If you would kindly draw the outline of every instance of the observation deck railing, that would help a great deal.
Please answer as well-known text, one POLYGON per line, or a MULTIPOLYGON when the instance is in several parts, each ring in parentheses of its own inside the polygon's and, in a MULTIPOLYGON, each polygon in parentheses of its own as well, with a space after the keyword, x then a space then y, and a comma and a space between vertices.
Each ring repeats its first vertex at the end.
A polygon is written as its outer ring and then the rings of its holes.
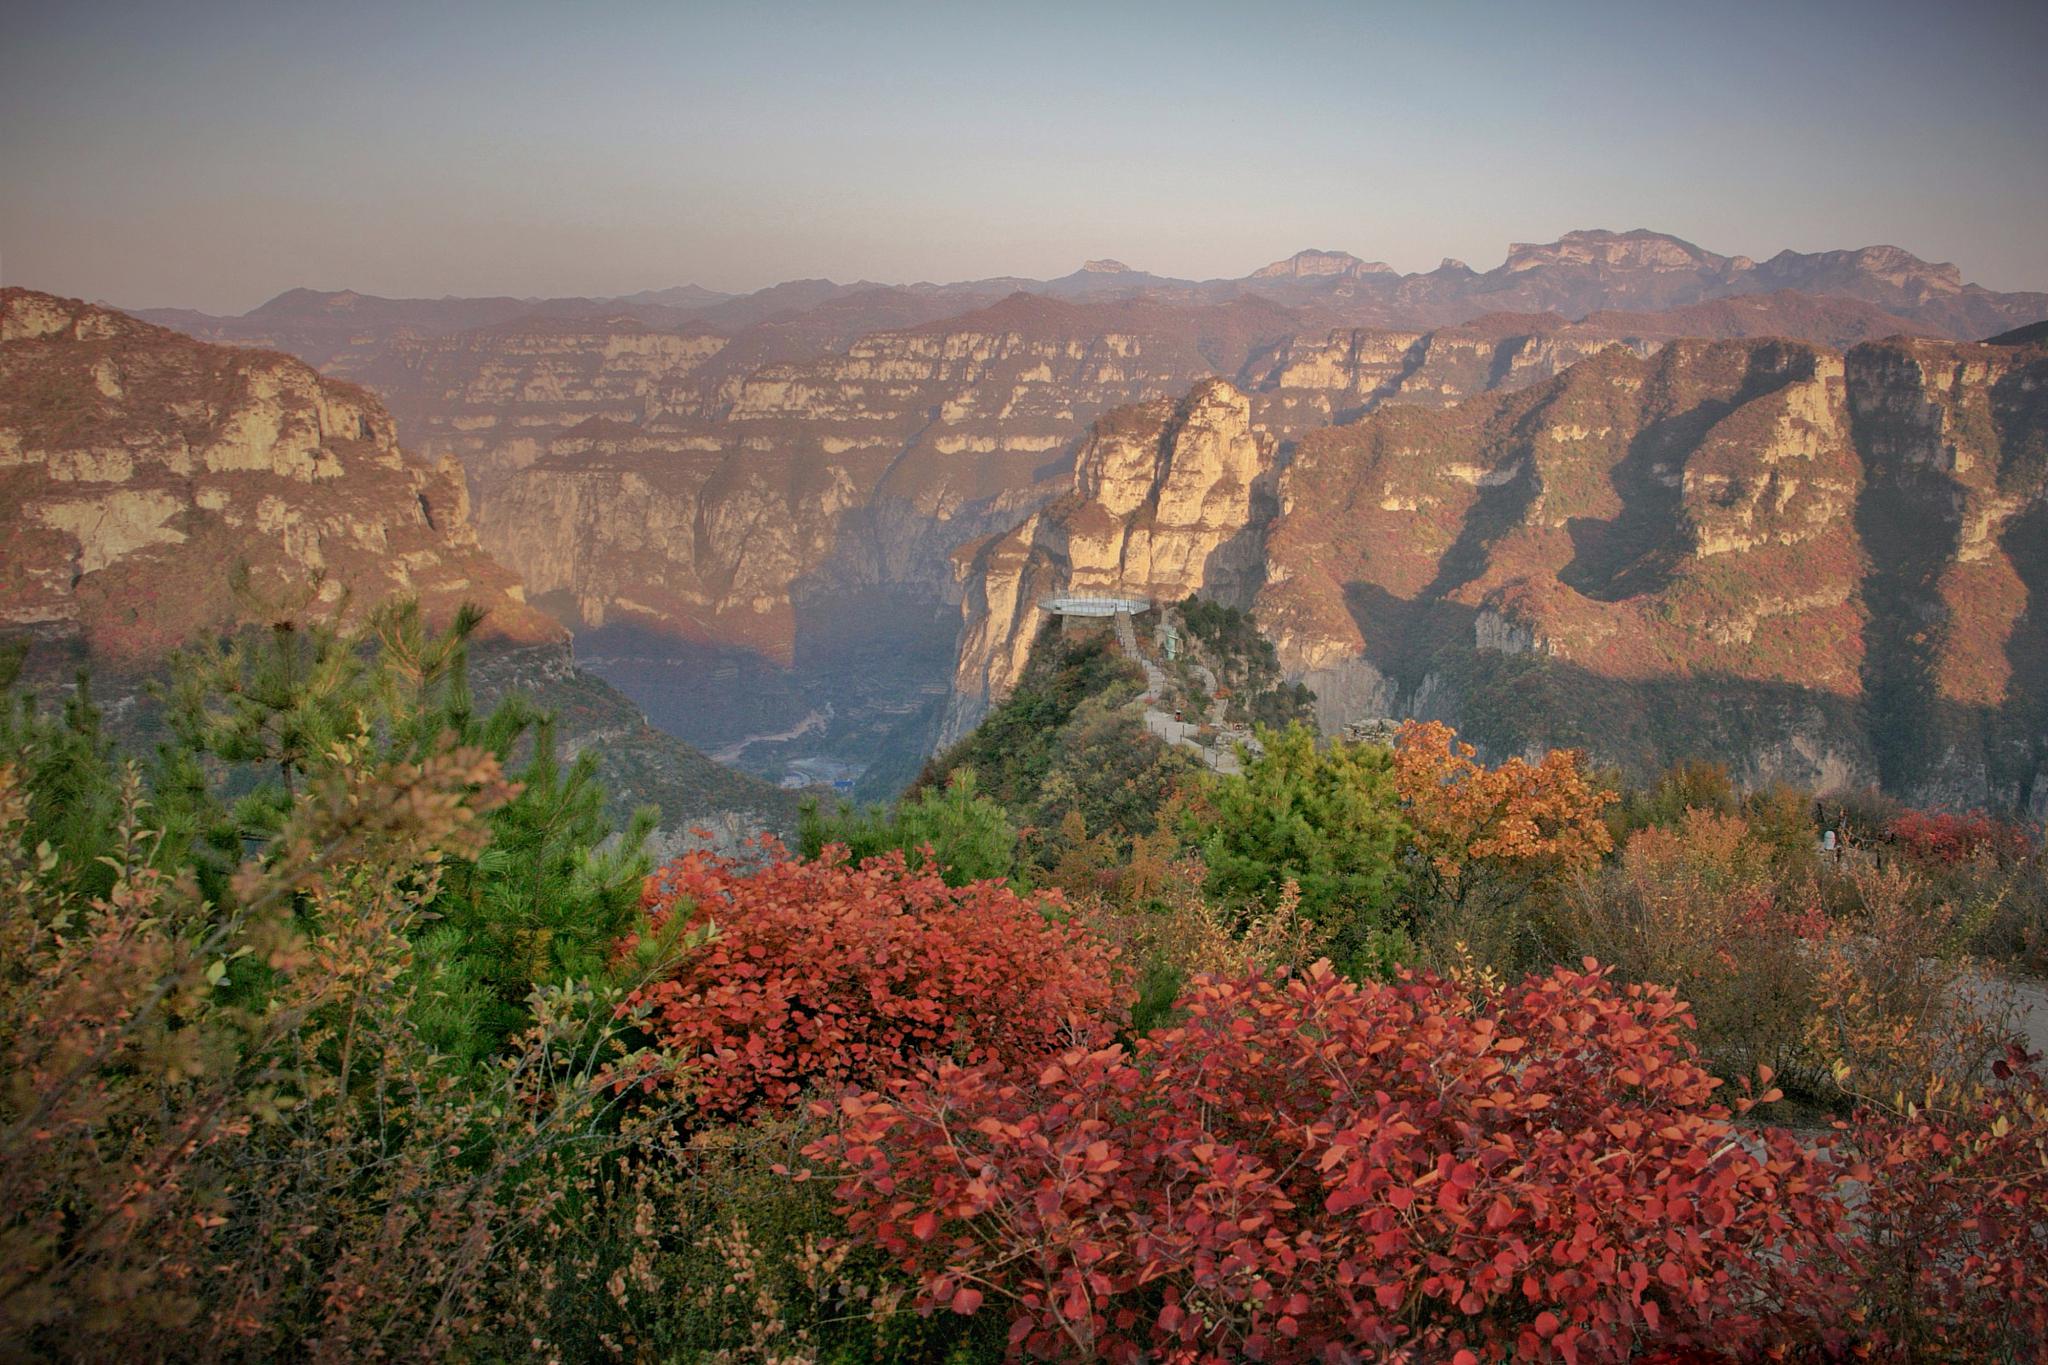
POLYGON ((1041 598, 1037 605, 1053 615, 1108 618, 1121 614, 1136 615, 1149 611, 1153 605, 1149 599, 1122 597, 1069 594, 1061 594, 1041 598))

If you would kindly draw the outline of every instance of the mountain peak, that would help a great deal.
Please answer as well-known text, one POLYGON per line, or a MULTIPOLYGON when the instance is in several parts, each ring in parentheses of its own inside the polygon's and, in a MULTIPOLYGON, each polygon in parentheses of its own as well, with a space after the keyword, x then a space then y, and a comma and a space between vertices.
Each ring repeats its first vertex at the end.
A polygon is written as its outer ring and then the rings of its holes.
POLYGON ((1554 243, 1513 243, 1503 269, 1516 272, 1557 264, 1591 265, 1657 270, 1698 269, 1722 264, 1725 260, 1689 242, 1668 234, 1640 228, 1622 232, 1603 229, 1570 230, 1554 243))
POLYGON ((1305 278, 1367 274, 1393 274, 1392 268, 1383 262, 1367 262, 1347 252, 1316 249, 1305 249, 1284 260, 1270 264, 1253 272, 1252 278, 1305 278))
POLYGON ((1085 261, 1081 268, 1081 273, 1100 274, 1123 274, 1134 273, 1130 267, 1116 259, 1105 258, 1085 261))

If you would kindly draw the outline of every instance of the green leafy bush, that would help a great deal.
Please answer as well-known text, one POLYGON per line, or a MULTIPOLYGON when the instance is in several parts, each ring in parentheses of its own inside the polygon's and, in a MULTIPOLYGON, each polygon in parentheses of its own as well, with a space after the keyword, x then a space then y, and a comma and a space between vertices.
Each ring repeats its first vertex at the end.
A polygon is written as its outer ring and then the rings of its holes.
POLYGON ((1209 893, 1232 905, 1275 904, 1290 881, 1297 887, 1302 915, 1327 931, 1334 960, 1349 968, 1386 965, 1404 922, 1403 900, 1409 884, 1403 858, 1414 837, 1395 787, 1392 753, 1383 747, 1337 742, 1320 751, 1311 731, 1297 724, 1282 732, 1259 731, 1262 752, 1241 774, 1218 778, 1189 819, 1187 833, 1207 864, 1209 893))
POLYGON ((912 869, 925 867, 928 856, 948 884, 957 887, 974 881, 1009 878, 1015 868, 1018 833, 999 804, 980 793, 972 768, 954 769, 943 792, 928 786, 892 806, 857 809, 844 802, 827 814, 813 797, 800 808, 799 846, 802 856, 815 859, 830 845, 844 846, 855 863, 892 851, 904 852, 912 869))

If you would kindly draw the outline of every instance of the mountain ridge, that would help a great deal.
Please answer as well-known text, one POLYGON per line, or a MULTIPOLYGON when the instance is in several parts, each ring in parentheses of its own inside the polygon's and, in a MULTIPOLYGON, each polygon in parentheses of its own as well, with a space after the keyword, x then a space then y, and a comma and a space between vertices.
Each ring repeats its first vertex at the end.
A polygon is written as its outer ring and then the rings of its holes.
POLYGON ((1037 598, 1066 590, 1174 600, 1193 590, 1250 608, 1290 676, 1313 687, 1326 728, 1385 715, 1445 719, 1502 754, 1573 743, 1643 776, 1678 758, 1713 753, 1752 785, 1783 779, 1823 787, 1872 782, 1933 805, 2048 812, 2048 639, 2040 625, 2048 575, 2048 346, 1894 337, 1837 349, 1768 338, 1673 340, 1650 353, 1605 346, 1536 383, 1434 407, 1398 403, 1304 434, 1283 469, 1259 441, 1255 392, 1218 407, 1213 387, 1185 398, 1232 414, 1216 441, 1257 451, 1276 492, 1269 512, 1229 492, 1246 482, 1243 461, 1202 459, 1178 437, 1169 404, 1123 409, 1098 421, 1088 450, 1114 452, 1127 471, 1113 493, 1078 470, 1066 495, 966 555, 963 642, 947 734, 961 733, 987 698, 1003 694, 1038 628, 1037 598), (1127 547, 1169 524, 1187 541, 1166 572, 1127 547), (1161 490, 1176 480, 1203 518, 1170 513, 1161 490))
POLYGON ((0 525, 0 634, 28 646, 26 677, 37 687, 61 686, 76 667, 90 667, 101 696, 127 724, 149 710, 149 682, 169 650, 300 611, 357 622, 365 610, 392 597, 416 597, 430 623, 446 624, 465 603, 484 609, 472 653, 482 699, 517 689, 561 713, 564 745, 596 750, 622 808, 646 799, 663 806, 663 849, 691 844, 690 827, 705 824, 726 844, 762 827, 791 828, 795 798, 718 764, 650 726, 625 697, 575 665, 567 632, 528 602, 516 576, 484 552, 470 523, 465 479, 453 461, 423 462, 397 445, 394 422, 371 393, 281 353, 211 344, 84 302, 12 288, 0 291, 0 493, 11 513, 0 525))
MULTIPOLYGON (((793 280, 737 296, 690 285, 612 296, 546 299, 483 298, 391 299, 348 291, 287 290, 237 318, 184 309, 136 310, 136 315, 171 325, 208 326, 227 335, 296 314, 408 317, 412 326, 434 327, 460 312, 585 311, 611 304, 660 310, 668 321, 704 314, 726 325, 744 325, 846 292, 881 287, 944 295, 1027 290, 1049 294, 1146 291, 1209 297, 1232 290, 1295 286, 1356 288, 1364 281, 1377 305, 1397 311, 1376 321, 1457 322, 1456 305, 1468 296, 1520 289, 1532 270, 1573 275, 1579 293, 1552 289, 1575 315, 1626 305, 1627 299, 1590 300, 1585 291, 1625 287, 1628 271, 1663 277, 1669 297, 1636 300, 1672 307, 1720 296, 1713 291, 1766 292, 1782 289, 1849 294, 1964 337, 2001 329, 1973 323, 2004 318, 2008 327, 2048 317, 2048 292, 1997 292, 1965 282, 1956 264, 1923 260, 1906 249, 1886 244, 1808 252, 1785 249, 1762 261, 1718 254, 1671 234, 1638 227, 1631 230, 1575 229, 1548 243, 1511 243, 1500 266, 1481 273, 1449 258, 1433 271, 1404 273, 1346 252, 1310 248, 1240 276, 1199 281, 1151 274, 1116 261, 1094 260, 1067 276, 1044 280, 1007 276, 950 282, 879 286, 867 281, 793 280), (1689 292, 1671 276, 1693 276, 1689 292)), ((1302 289, 1280 301, 1301 301, 1302 289)))

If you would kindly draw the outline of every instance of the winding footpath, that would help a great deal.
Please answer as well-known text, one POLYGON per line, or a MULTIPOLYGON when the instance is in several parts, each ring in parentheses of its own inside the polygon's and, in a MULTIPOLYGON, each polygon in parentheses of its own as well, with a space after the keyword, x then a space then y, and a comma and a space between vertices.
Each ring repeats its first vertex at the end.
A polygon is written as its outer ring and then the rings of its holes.
POLYGON ((1176 719, 1170 713, 1149 704, 1161 699, 1167 687, 1165 672, 1139 649, 1132 617, 1128 612, 1117 612, 1113 621, 1116 638, 1124 653, 1143 668, 1146 679, 1144 722, 1148 731, 1169 744, 1190 749, 1201 755, 1206 766, 1219 773, 1238 774, 1243 770, 1234 744, 1203 745, 1194 737, 1200 726, 1176 719))

